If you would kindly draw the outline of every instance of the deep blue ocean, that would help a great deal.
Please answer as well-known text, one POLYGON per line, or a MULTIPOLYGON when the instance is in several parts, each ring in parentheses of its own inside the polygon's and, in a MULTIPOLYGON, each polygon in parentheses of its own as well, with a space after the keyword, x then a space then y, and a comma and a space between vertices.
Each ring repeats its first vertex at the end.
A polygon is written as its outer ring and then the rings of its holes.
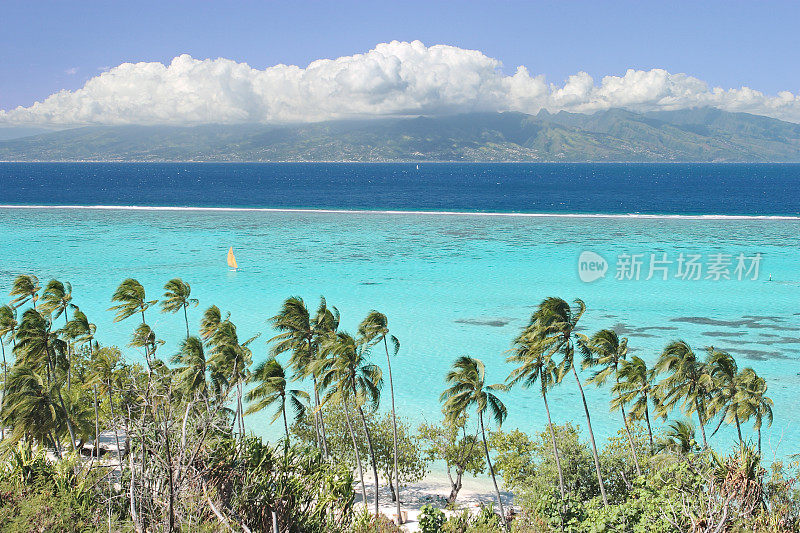
POLYGON ((0 163, 0 204, 190 206, 382 210, 442 210, 496 212, 779 215, 800 215, 800 164, 386 164, 275 163, 271 164, 157 163, 0 163))
MULTIPOLYGON (((751 366, 767 380, 775 406, 775 424, 764 432, 764 447, 771 459, 800 451, 800 307, 800 165, 683 165, 419 164, 294 164, 0 164, 0 206, 167 206, 171 209, 0 208, 0 302, 4 301, 15 276, 25 273, 72 282, 74 301, 96 325, 100 343, 119 345, 129 361, 144 357, 129 344, 134 322, 113 323, 110 297, 121 280, 133 276, 144 285, 149 299, 161 297, 165 281, 178 276, 189 282, 201 305, 189 310, 190 327, 196 328, 203 310, 213 304, 230 313, 242 339, 263 333, 252 345, 256 364, 268 356, 269 320, 289 295, 302 296, 313 310, 322 294, 342 312, 342 328, 352 332, 371 308, 385 312, 402 347, 393 365, 398 411, 409 422, 438 419, 444 376, 455 357, 467 354, 484 359, 490 382, 501 382, 508 374, 507 349, 543 297, 583 298, 588 308, 580 323, 585 333, 608 327, 629 338, 630 351, 652 364, 669 340, 684 339, 700 353, 709 345, 734 353, 741 367, 751 366), (609 263, 606 276, 587 283, 578 273, 582 253, 599 254, 609 263), (638 256, 642 275, 616 278, 620 260, 638 256), (681 277, 680 258, 698 257, 704 271, 695 278, 681 277), (737 272, 738 258, 760 258, 758 272, 737 272), (477 216, 475 212, 575 214, 579 216, 477 216), (241 269, 230 272, 225 260, 229 246, 234 249, 241 269), (281 210, 210 210, 174 209, 178 207, 277 208, 281 210), (716 258, 726 260, 725 276, 710 276, 716 258), (668 215, 648 217, 580 216, 599 213, 668 215), (657 259, 664 270, 648 271, 657 259)), ((536 392, 516 389, 502 396, 510 412, 505 427, 537 432, 545 426, 545 412, 536 392)), ((183 317, 149 310, 147 320, 164 344, 157 355, 167 361, 185 334, 183 317)), ((600 442, 621 429, 619 414, 608 410, 609 388, 585 387, 600 442)), ((586 423, 576 406, 576 384, 568 380, 547 396, 555 422, 586 423)), ((268 424, 271 412, 247 418, 251 430, 269 436, 280 432, 268 424)), ((711 441, 722 450, 734 444, 736 432, 724 426, 711 441)), ((744 425, 747 438, 755 436, 750 423, 744 425)))

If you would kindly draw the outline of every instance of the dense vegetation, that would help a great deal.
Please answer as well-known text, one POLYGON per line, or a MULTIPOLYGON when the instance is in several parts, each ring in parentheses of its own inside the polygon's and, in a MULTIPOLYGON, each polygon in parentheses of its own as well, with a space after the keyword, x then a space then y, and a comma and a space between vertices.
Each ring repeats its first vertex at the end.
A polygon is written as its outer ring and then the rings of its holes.
POLYGON ((0 161, 358 161, 363 162, 442 161, 675 162, 800 162, 800 125, 766 117, 702 108, 641 114, 621 109, 612 109, 589 115, 565 112, 530 115, 519 113, 473 113, 453 116, 330 121, 316 124, 280 125, 125 126, 91 126, 0 142, 0 161))
POLYGON ((773 462, 768 473, 761 462, 761 431, 773 421, 766 382, 750 368, 739 369, 732 355, 712 346, 699 355, 684 341, 669 342, 652 368, 639 356, 628 356, 628 342, 609 329, 584 336, 578 326, 586 305, 552 298, 544 299, 514 340, 507 359, 514 367, 504 384, 487 384, 483 362, 471 356, 458 356, 444 379, 442 420, 415 428, 395 412, 391 364, 400 347, 384 314, 371 310, 353 335, 341 329, 338 310, 323 299, 314 311, 299 297, 288 298, 270 322, 275 331, 266 354, 254 354, 249 346, 258 335, 243 339, 229 315, 212 304, 193 327, 186 310, 199 304, 181 279, 167 281, 161 301, 147 298, 144 287, 133 279, 124 280, 110 298, 116 321, 131 325, 130 349, 139 350, 145 364, 126 361, 120 348, 99 345, 95 327, 73 300, 71 285, 53 279, 43 287, 34 275, 15 279, 9 304, 0 307, 0 345, 3 355, 0 454, 0 531, 261 531, 324 532, 397 531, 379 510, 382 483, 400 517, 403 486, 424 478, 432 460, 442 461, 451 479, 451 491, 445 502, 423 507, 418 526, 425 532, 652 531, 800 531, 800 491, 795 482, 797 463, 773 462), (538 435, 500 429, 508 413, 502 399, 509 394, 529 394, 533 390, 547 412, 547 426, 538 435), (603 446, 595 440, 583 386, 606 386, 612 408, 620 413, 620 433, 603 446), (552 422, 547 395, 565 380, 575 380, 588 440, 584 441, 578 426, 552 422), (498 503, 475 512, 457 507, 464 474, 485 475, 492 481, 498 503), (163 342, 146 321, 156 309, 181 316, 185 331, 178 353, 162 356, 163 342), (248 431, 246 414, 268 409, 285 436, 278 443, 266 443, 248 431), (739 442, 733 450, 713 451, 707 438, 725 424, 736 428, 739 442), (500 495, 501 484, 516 495, 511 509, 500 495), (746 424, 756 429, 755 441, 745 440, 742 429, 746 424), (666 419, 680 411, 697 421, 666 419), (102 443, 101 432, 114 444, 102 443))

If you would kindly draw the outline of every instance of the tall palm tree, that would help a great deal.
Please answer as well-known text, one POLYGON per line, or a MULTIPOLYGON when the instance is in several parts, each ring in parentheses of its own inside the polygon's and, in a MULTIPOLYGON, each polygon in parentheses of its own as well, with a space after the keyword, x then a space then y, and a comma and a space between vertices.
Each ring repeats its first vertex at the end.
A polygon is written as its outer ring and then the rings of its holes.
POLYGON ((562 360, 559 365, 559 383, 570 370, 577 384, 584 408, 594 461, 596 473, 604 504, 608 507, 608 501, 600 468, 599 457, 592 428, 590 415, 582 384, 575 368, 574 361, 575 348, 573 334, 581 317, 587 308, 582 300, 576 298, 574 308, 562 299, 555 297, 548 297, 540 303, 533 315, 529 326, 531 342, 535 350, 540 350, 546 353, 548 358, 552 358, 555 354, 561 354, 562 360))
POLYGON ((655 369, 658 374, 669 374, 658 383, 657 390, 661 407, 661 415, 666 417, 666 410, 670 409, 680 402, 682 410, 688 415, 696 412, 699 422, 704 448, 708 448, 704 425, 707 421, 707 403, 713 387, 713 382, 707 365, 699 359, 686 341, 678 340, 667 345, 660 356, 656 364, 655 369))
POLYGON ((447 373, 445 381, 450 386, 440 395, 440 400, 444 403, 443 410, 447 418, 452 421, 466 415, 469 410, 474 407, 477 411, 485 452, 485 456, 493 482, 504 527, 508 531, 508 526, 493 467, 490 459, 484 424, 484 415, 487 411, 500 427, 507 416, 507 409, 494 392, 506 389, 504 385, 486 385, 485 380, 485 366, 481 360, 467 356, 460 356, 453 364, 451 370, 447 373))
POLYGON ((38 278, 33 275, 20 275, 15 278, 11 288, 10 295, 14 297, 9 304, 15 308, 19 308, 30 300, 34 308, 38 299, 38 293, 41 288, 38 278))
POLYGON ((73 313, 73 318, 68 321, 63 331, 66 338, 71 342, 77 345, 87 346, 91 346, 96 330, 96 324, 89 322, 88 317, 80 309, 76 308, 73 313))
MULTIPOLYGON (((121 450, 117 428, 114 424, 115 419, 113 397, 114 384, 117 382, 121 355, 118 349, 111 347, 102 347, 95 352, 91 360, 91 383, 103 393, 107 395, 112 422, 112 429, 114 433, 116 448, 117 446, 117 458, 122 469, 121 450)), ((99 444, 95 442, 95 448, 99 444)))
POLYGON ((708 404, 709 418, 719 414, 721 419, 711 435, 712 436, 718 431, 723 422, 730 423, 735 423, 740 445, 743 444, 739 414, 740 409, 739 402, 742 396, 737 394, 740 384, 740 378, 736 361, 730 354, 710 346, 706 348, 707 352, 707 367, 713 382, 713 387, 708 404))
MULTIPOLYGON (((619 369, 621 362, 626 359, 628 350, 628 339, 619 337, 613 330, 604 329, 595 333, 591 338, 578 334, 578 344, 583 354, 582 369, 600 367, 586 383, 593 384, 599 387, 603 386, 609 378, 613 379, 616 385, 619 381, 619 369)), ((625 411, 625 401, 620 401, 612 404, 612 409, 619 407, 622 416, 623 422, 637 474, 641 477, 641 468, 625 411)))
POLYGON ((397 355, 400 347, 399 340, 393 335, 389 335, 388 318, 382 313, 372 310, 360 324, 358 330, 359 335, 367 346, 371 347, 382 342, 385 350, 390 390, 390 395, 392 411, 394 476, 394 490, 398 522, 401 522, 400 493, 398 459, 398 444, 395 403, 390 353, 388 345, 391 341, 393 355, 397 355))
POLYGON ((648 369, 645 361, 636 355, 629 360, 621 361, 615 384, 612 388, 613 397, 612 402, 612 408, 623 404, 630 405, 629 417, 633 420, 645 420, 648 432, 650 448, 652 454, 655 450, 652 427, 650 422, 649 403, 653 395, 654 387, 653 383, 654 371, 648 369))
POLYGON ((287 446, 290 440, 287 412, 287 401, 293 412, 295 420, 303 416, 305 409, 305 404, 310 398, 307 392, 301 390, 288 388, 286 375, 284 367, 273 357, 257 366, 247 381, 255 386, 246 394, 246 400, 253 403, 247 408, 246 415, 261 411, 269 406, 277 404, 277 409, 271 420, 272 424, 282 415, 284 425, 287 446))
POLYGON ((757 431, 758 445, 758 452, 761 456, 761 428, 764 421, 767 421, 768 426, 771 426, 773 421, 773 402, 766 394, 768 388, 765 380, 757 375, 751 368, 746 368, 740 373, 739 380, 739 386, 737 392, 738 397, 736 401, 739 407, 739 414, 742 421, 747 421, 754 418, 754 427, 757 431))
POLYGON ((345 332, 340 332, 325 341, 321 348, 325 358, 316 365, 319 369, 319 378, 323 387, 327 388, 334 384, 334 390, 340 392, 340 396, 345 400, 352 398, 360 417, 367 441, 375 483, 375 515, 379 515, 379 483, 376 458, 371 436, 362 405, 368 404, 373 411, 379 406, 381 388, 383 383, 381 368, 369 362, 369 348, 363 344, 359 344, 353 336, 345 332), (341 396, 341 391, 348 388, 350 392, 341 396))
POLYGON ((2 418, 11 422, 12 430, 8 438, 13 442, 23 439, 31 439, 36 442, 44 444, 51 444, 59 455, 60 449, 58 441, 54 436, 59 424, 59 415, 57 406, 53 402, 47 385, 39 374, 34 371, 30 366, 23 364, 16 364, 12 367, 8 382, 8 395, 3 406, 2 418))
MULTIPOLYGON (((67 311, 69 308, 78 309, 72 302, 72 285, 68 282, 63 282, 53 279, 48 282, 43 292, 39 306, 43 312, 50 315, 52 322, 63 314, 66 326, 69 321, 67 311)), ((71 380, 72 346, 68 341, 66 345, 68 362, 67 375, 67 388, 71 391, 71 380)))
MULTIPOLYGON (((112 302, 120 302, 109 309, 117 312, 113 322, 119 322, 128 318, 138 313, 141 314, 142 325, 146 325, 145 316, 145 311, 151 306, 156 304, 158 300, 147 300, 144 287, 136 280, 132 278, 128 278, 119 285, 112 297, 112 302)), ((145 356, 150 366, 150 354, 147 343, 145 346, 145 356)))
POLYGON ((270 319, 270 323, 279 333, 268 341, 273 344, 270 354, 273 358, 285 352, 291 352, 289 364, 293 371, 295 379, 312 378, 314 390, 314 422, 317 444, 327 456, 327 444, 324 432, 324 422, 321 415, 318 385, 318 365, 313 364, 320 358, 320 346, 324 339, 338 327, 338 311, 334 315, 328 308, 323 297, 317 314, 313 319, 302 297, 288 297, 283 303, 280 312, 270 319))
POLYGON ((190 336, 189 330, 187 309, 190 305, 196 307, 200 302, 196 299, 190 297, 191 293, 191 289, 190 285, 179 278, 174 278, 167 282, 164 287, 165 291, 164 298, 161 302, 162 312, 168 312, 175 313, 182 310, 184 315, 186 328, 186 338, 190 336))
POLYGON ((509 386, 520 384, 525 388, 529 388, 539 382, 539 387, 548 419, 548 427, 558 472, 559 485, 562 501, 566 501, 566 495, 560 458, 554 429, 547 400, 547 391, 557 383, 557 368, 554 361, 539 346, 535 339, 531 337, 531 331, 526 327, 514 341, 513 353, 507 358, 507 362, 519 365, 510 374, 507 379, 509 386))
POLYGON ((42 294, 40 306, 44 312, 52 315, 55 320, 63 314, 66 322, 68 319, 66 312, 70 308, 75 309, 76 307, 72 302, 72 285, 68 282, 63 282, 53 279, 48 282, 42 294))
POLYGON ((210 361, 218 371, 227 372, 230 386, 236 387, 236 393, 237 405, 234 418, 234 424, 238 424, 240 438, 244 438, 245 434, 243 399, 243 386, 249 374, 249 367, 252 361, 252 352, 247 346, 259 336, 257 335, 240 344, 236 327, 228 318, 219 323, 209 341, 211 348, 211 354, 210 361))
POLYGON ((182 366, 176 368, 177 376, 177 381, 181 384, 184 391, 190 395, 197 392, 206 393, 207 382, 206 380, 207 364, 202 340, 195 336, 190 336, 180 343, 179 352, 172 357, 171 362, 182 366))
POLYGON ((0 440, 5 439, 5 423, 2 417, 3 405, 6 396, 8 380, 8 364, 5 351, 6 338, 10 337, 13 344, 16 345, 15 334, 17 326, 16 316, 16 309, 8 305, 3 305, 0 309, 0 350, 2 351, 3 369, 3 382, 2 397, 0 397, 0 440))

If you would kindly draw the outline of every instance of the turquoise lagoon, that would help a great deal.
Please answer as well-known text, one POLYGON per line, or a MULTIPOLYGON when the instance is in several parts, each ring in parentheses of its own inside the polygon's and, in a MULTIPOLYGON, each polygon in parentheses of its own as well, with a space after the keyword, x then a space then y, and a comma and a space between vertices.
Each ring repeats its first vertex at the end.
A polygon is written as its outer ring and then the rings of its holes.
MULTIPOLYGON (((506 378, 505 350, 543 297, 582 298, 589 308, 581 322, 585 332, 611 327, 630 338, 631 351, 652 363, 667 342, 682 337, 698 350, 710 344, 733 352, 741 366, 751 366, 767 379, 775 407, 775 424, 764 432, 765 454, 779 457, 800 451, 800 313, 800 220, 791 218, 524 216, 494 216, 467 214, 237 210, 4 208, 0 210, 0 292, 7 293, 14 276, 25 272, 72 282, 75 301, 97 325, 100 342, 119 345, 131 361, 143 356, 127 346, 134 322, 113 323, 110 298, 118 283, 129 276, 140 280, 152 299, 161 296, 163 284, 173 276, 188 281, 201 305, 188 313, 196 328, 202 310, 213 303, 230 312, 243 337, 263 333, 253 346, 255 361, 265 358, 271 330, 267 322, 287 296, 299 295, 313 308, 322 294, 341 311, 343 329, 352 331, 371 308, 388 314, 392 331, 401 340, 401 350, 393 364, 398 413, 414 422, 438 419, 444 375, 455 356, 469 354, 485 360, 491 382, 506 378), (676 278, 674 263, 667 279, 646 279, 649 253, 675 260, 681 254, 761 255, 759 279, 734 279, 725 280, 676 278), (607 276, 589 284, 578 279, 578 256, 589 249, 608 260, 607 276), (641 279, 615 280, 616 258, 624 254, 644 254, 641 279), (226 268, 225 253, 233 245, 241 268, 236 273, 226 268)), ((517 389, 502 396, 510 414, 504 427, 539 431, 545 424, 544 409, 536 392, 517 389)), ((619 414, 608 412, 609 390, 586 387, 595 429, 602 440, 620 428, 619 414)), ((550 394, 554 421, 573 421, 586 428, 573 381, 568 380, 550 394)), ((146 318, 166 344, 158 351, 167 360, 184 333, 183 317, 151 310, 146 318)), ((248 418, 250 430, 269 437, 279 434, 268 426, 266 414, 248 418)), ((734 432, 723 429, 711 441, 721 449, 734 444, 734 432)))

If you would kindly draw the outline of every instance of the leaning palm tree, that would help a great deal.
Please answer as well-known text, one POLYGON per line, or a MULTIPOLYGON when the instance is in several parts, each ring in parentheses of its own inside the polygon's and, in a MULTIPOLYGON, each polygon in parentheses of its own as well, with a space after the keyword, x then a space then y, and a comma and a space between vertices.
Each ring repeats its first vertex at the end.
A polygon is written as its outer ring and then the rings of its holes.
POLYGON ((176 378, 185 392, 190 395, 198 392, 201 393, 206 393, 207 383, 206 379, 207 365, 206 358, 203 346, 202 340, 195 336, 190 336, 180 343, 179 352, 171 358, 171 362, 182 366, 175 369, 177 373, 176 378))
POLYGON ((46 313, 51 315, 54 320, 63 314, 65 317, 65 322, 68 321, 66 311, 71 308, 78 308, 72 302, 72 285, 68 282, 62 282, 54 279, 49 281, 42 294, 40 305, 41 309, 46 313))
POLYGON ((382 313, 372 309, 359 326, 358 333, 364 343, 370 347, 382 342, 385 350, 390 390, 390 395, 392 411, 394 476, 394 491, 398 521, 401 521, 399 474, 398 461, 398 443, 396 417, 395 403, 391 365, 391 360, 388 345, 391 341, 393 355, 397 356, 400 346, 398 339, 393 335, 389 335, 388 318, 382 313))
POLYGON ((164 298, 161 302, 162 312, 168 312, 175 313, 182 310, 184 315, 186 328, 186 338, 190 336, 189 330, 187 309, 190 305, 196 307, 200 302, 196 299, 190 297, 191 293, 191 289, 190 285, 179 278, 174 278, 167 282, 164 287, 165 291, 164 298))
POLYGON ((294 379, 312 378, 314 393, 314 425, 317 444, 327 456, 327 444, 324 432, 324 422, 321 415, 318 382, 319 377, 317 367, 314 363, 320 358, 320 345, 330 333, 328 309, 324 298, 322 298, 320 308, 313 319, 303 299, 299 297, 289 297, 284 301, 278 314, 270 318, 270 322, 279 333, 267 341, 273 345, 270 352, 271 358, 290 351, 289 366, 293 369, 294 379))
POLYGON ((303 416, 306 404, 310 397, 305 391, 288 388, 285 368, 275 359, 271 358, 257 366, 248 379, 248 383, 254 384, 253 388, 248 392, 245 398, 248 402, 252 402, 246 411, 246 415, 261 411, 270 406, 277 405, 277 409, 271 420, 272 424, 282 415, 284 426, 287 446, 290 440, 289 427, 287 413, 287 401, 292 409, 295 420, 303 416))
POLYGON ((378 409, 383 381, 381 368, 369 362, 369 348, 363 344, 359 344, 353 336, 345 332, 339 332, 334 336, 330 336, 321 347, 324 359, 315 364, 314 370, 319 372, 319 379, 323 388, 332 387, 344 401, 352 399, 359 414, 367 441, 375 483, 375 515, 379 515, 379 482, 376 457, 363 406, 367 403, 373 411, 378 409), (341 390, 350 388, 344 396, 341 390))
MULTIPOLYGON (((146 325, 145 316, 145 311, 151 306, 156 304, 158 300, 147 300, 144 287, 135 279, 128 278, 119 285, 112 297, 112 302, 120 302, 109 309, 117 312, 113 322, 118 322, 126 319, 135 314, 141 313, 142 325, 146 325)), ((150 364, 150 353, 147 344, 144 344, 145 354, 149 366, 150 364)))
POLYGON ((612 402, 612 408, 623 404, 630 405, 629 417, 634 421, 643 419, 646 423, 648 434, 651 454, 655 452, 653 433, 650 421, 649 404, 652 398, 654 389, 653 382, 654 372, 648 369, 644 360, 636 355, 629 360, 621 361, 615 384, 612 388, 613 397, 612 402))
POLYGON ((24 364, 14 364, 8 379, 8 394, 4 402, 2 414, 3 419, 11 422, 12 430, 8 438, 13 442, 23 439, 29 439, 39 443, 52 445, 57 454, 61 453, 60 446, 55 434, 59 425, 59 417, 58 408, 52 400, 49 388, 40 375, 29 366, 24 364))
POLYGON ((708 370, 713 382, 713 387, 708 404, 709 418, 719 414, 720 418, 718 423, 711 435, 713 437, 724 422, 729 423, 735 423, 740 445, 743 445, 739 413, 740 409, 739 402, 742 396, 737 394, 740 383, 740 378, 736 361, 730 354, 710 346, 707 350, 707 362, 708 370))
POLYGON ((507 409, 494 392, 506 389, 505 385, 486 385, 485 380, 485 366, 481 360, 467 356, 461 356, 453 363, 452 368, 447 374, 445 380, 449 387, 441 394, 440 399, 444 404, 443 410, 447 418, 452 421, 467 415, 468 411, 474 407, 477 411, 485 452, 485 456, 493 482, 504 527, 508 532, 508 526, 493 467, 490 459, 484 424, 484 414, 488 409, 488 414, 494 419, 498 426, 502 425, 507 415, 507 409))
MULTIPOLYGON (((69 308, 78 309, 72 302, 72 285, 68 282, 63 282, 53 279, 48 282, 43 292, 39 306, 42 312, 50 315, 51 323, 63 314, 66 326, 69 321, 67 311, 69 308)), ((67 388, 71 391, 71 379, 72 347, 69 341, 66 345, 67 349, 68 366, 67 375, 67 388)))
POLYGON ((661 416, 666 416, 666 412, 680 402, 682 410, 688 415, 696 413, 699 421, 704 449, 708 447, 704 426, 707 422, 708 400, 714 385, 707 365, 699 359, 686 341, 678 340, 667 345, 660 356, 656 364, 655 369, 658 374, 669 374, 657 384, 657 391, 661 408, 661 416))
MULTIPOLYGON (((583 355, 582 368, 585 369, 599 367, 587 382, 589 384, 594 384, 599 387, 603 386, 609 378, 613 378, 615 383, 619 383, 619 366, 626 359, 628 350, 628 338, 620 339, 616 332, 608 329, 604 329, 597 332, 589 338, 584 335, 578 334, 578 344, 583 355)), ((612 409, 619 407, 622 416, 623 422, 637 474, 641 476, 640 464, 626 414, 624 400, 612 404, 612 409)))
POLYGON ((595 468, 604 505, 608 507, 608 501, 600 468, 599 457, 592 428, 590 415, 582 384, 575 368, 574 361, 575 348, 573 334, 578 323, 586 308, 582 300, 576 298, 574 307, 562 299, 555 297, 549 297, 540 303, 533 315, 528 328, 530 332, 530 340, 534 349, 544 351, 549 359, 557 354, 561 354, 562 360, 559 365, 557 381, 561 382, 566 374, 571 371, 576 381, 584 408, 594 461, 595 468))
POLYGON ((773 402, 766 394, 768 386, 765 380, 757 375, 751 368, 746 368, 740 373, 737 394, 738 397, 736 401, 739 407, 739 414, 741 421, 747 421, 754 418, 754 427, 757 431, 758 445, 758 453, 761 454, 761 428, 764 421, 767 421, 768 426, 771 426, 773 421, 773 402))
POLYGON ((8 377, 8 364, 5 351, 6 338, 10 337, 13 344, 16 345, 15 334, 17 326, 16 316, 16 310, 9 305, 5 305, 0 308, 0 350, 2 351, 3 373, 3 382, 2 397, 0 397, 0 440, 5 439, 5 424, 2 417, 3 407, 7 391, 8 377))
POLYGON ((9 304, 16 309, 20 307, 30 300, 34 308, 38 299, 38 293, 41 288, 38 278, 33 275, 18 275, 14 281, 10 293, 13 298, 9 304))
POLYGON ((237 404, 234 419, 234 425, 238 424, 239 434, 242 439, 245 435, 243 400, 243 386, 249 374, 249 368, 252 361, 252 352, 247 346, 259 336, 259 334, 240 344, 236 327, 229 319, 224 319, 217 327, 209 341, 211 348, 209 361, 216 369, 227 373, 228 385, 236 388, 236 400, 237 404))
POLYGON ((558 473, 559 485, 562 502, 566 500, 566 495, 560 458, 554 429, 547 400, 547 391, 557 383, 557 369, 554 362, 539 346, 530 336, 531 332, 526 327, 517 337, 514 342, 513 353, 507 358, 507 362, 519 365, 510 374, 507 379, 508 386, 520 384, 525 388, 529 388, 539 382, 539 387, 548 419, 548 428, 551 440, 558 473))

